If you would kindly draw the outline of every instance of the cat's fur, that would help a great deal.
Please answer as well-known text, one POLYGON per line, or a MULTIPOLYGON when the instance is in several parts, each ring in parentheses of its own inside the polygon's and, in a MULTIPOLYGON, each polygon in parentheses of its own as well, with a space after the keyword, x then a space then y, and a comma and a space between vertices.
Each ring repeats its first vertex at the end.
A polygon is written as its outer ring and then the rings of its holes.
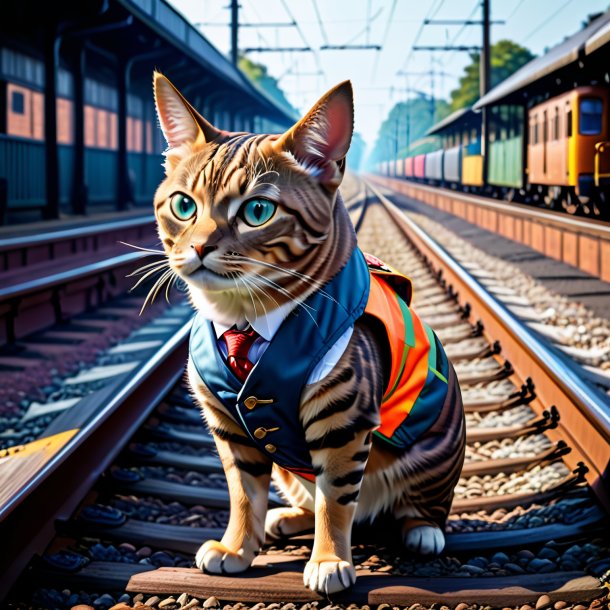
MULTIPOLYGON (((155 73, 154 87, 160 125, 167 140, 166 177, 156 192, 154 205, 161 238, 172 269, 187 283, 193 305, 215 323, 240 325, 263 309, 269 311, 290 301, 301 301, 332 278, 346 264, 356 244, 355 232, 337 190, 342 179, 353 126, 352 86, 346 81, 325 94, 303 119, 282 136, 221 132, 201 117, 162 74, 155 73), (280 204, 272 220, 258 228, 248 227, 237 214, 242 203, 255 196, 268 198, 280 204), (172 194, 182 191, 197 203, 196 217, 186 222, 179 221, 168 208, 172 194)), ((303 390, 299 414, 316 473, 315 491, 284 469, 273 468, 273 479, 291 506, 267 511, 268 488, 272 475, 272 461, 248 442, 247 435, 203 383, 191 362, 188 369, 189 381, 214 437, 227 478, 231 502, 230 522, 221 541, 206 541, 197 553, 196 564, 211 573, 236 573, 248 568, 267 535, 273 537, 315 529, 313 552, 304 572, 304 583, 312 589, 329 593, 346 588, 355 582, 350 539, 353 520, 371 519, 387 510, 400 521, 406 547, 424 554, 440 553, 444 545, 443 528, 462 466, 464 451, 464 420, 458 384, 450 366, 448 395, 439 419, 414 445, 400 455, 376 444, 371 433, 379 424, 379 407, 384 390, 384 372, 388 366, 373 328, 359 320, 344 354, 329 375, 303 390)))

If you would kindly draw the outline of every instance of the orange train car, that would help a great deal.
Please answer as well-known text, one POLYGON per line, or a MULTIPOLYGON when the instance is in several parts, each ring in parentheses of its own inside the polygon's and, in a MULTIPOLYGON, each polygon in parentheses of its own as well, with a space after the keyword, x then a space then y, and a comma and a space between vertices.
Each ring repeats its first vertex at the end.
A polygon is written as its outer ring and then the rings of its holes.
POLYGON ((528 114, 529 134, 527 152, 527 173, 529 185, 545 194, 546 204, 552 204, 560 200, 570 200, 576 198, 584 204, 595 194, 607 192, 610 186, 610 180, 607 176, 610 165, 610 155, 597 145, 609 140, 609 92, 606 87, 594 86, 583 86, 548 100, 529 109, 528 114), (596 154, 598 174, 596 181, 596 154))

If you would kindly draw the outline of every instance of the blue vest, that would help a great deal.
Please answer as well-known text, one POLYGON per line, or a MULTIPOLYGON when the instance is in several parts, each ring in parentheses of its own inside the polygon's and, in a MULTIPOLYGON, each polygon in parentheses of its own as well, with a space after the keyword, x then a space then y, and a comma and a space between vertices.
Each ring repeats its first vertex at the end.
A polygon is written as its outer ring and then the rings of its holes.
POLYGON ((283 322, 260 359, 251 371, 243 386, 228 367, 217 346, 217 339, 212 323, 199 314, 195 318, 191 333, 189 350, 192 362, 204 383, 232 415, 235 420, 248 434, 255 446, 268 455, 278 464, 295 472, 311 473, 312 467, 310 455, 305 443, 304 432, 298 417, 301 394, 313 369, 339 338, 364 312, 368 299, 370 284, 369 269, 362 253, 357 247, 344 268, 327 284, 308 298, 303 307, 297 306, 283 322))

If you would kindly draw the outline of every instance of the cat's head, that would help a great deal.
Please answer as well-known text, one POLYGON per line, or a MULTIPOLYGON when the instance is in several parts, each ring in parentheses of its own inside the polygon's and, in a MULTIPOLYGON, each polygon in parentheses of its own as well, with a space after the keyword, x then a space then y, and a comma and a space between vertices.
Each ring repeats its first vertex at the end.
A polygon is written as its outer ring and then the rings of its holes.
POLYGON ((227 324, 253 319, 291 301, 301 301, 335 275, 347 261, 355 245, 354 232, 337 190, 342 179, 353 128, 353 102, 351 85, 347 80, 325 94, 300 121, 281 135, 258 135, 221 131, 205 120, 164 76, 154 72, 154 94, 160 125, 168 145, 165 155, 166 176, 156 192, 154 203, 159 232, 171 269, 186 282, 194 305, 210 319, 227 324))

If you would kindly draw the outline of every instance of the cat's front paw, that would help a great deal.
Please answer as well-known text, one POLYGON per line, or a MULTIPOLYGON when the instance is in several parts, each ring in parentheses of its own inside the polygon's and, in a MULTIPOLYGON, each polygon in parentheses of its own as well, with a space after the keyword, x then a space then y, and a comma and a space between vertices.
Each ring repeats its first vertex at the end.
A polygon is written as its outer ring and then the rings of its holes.
POLYGON ((421 525, 408 530, 405 536, 405 544, 408 550, 424 555, 437 555, 441 553, 445 545, 445 538, 443 533, 440 528, 429 525, 421 525))
POLYGON ((305 586, 312 590, 320 593, 329 594, 335 593, 346 589, 354 584, 356 580, 356 573, 354 567, 350 562, 340 560, 338 557, 336 561, 310 561, 306 564, 303 577, 305 586))
POLYGON ((195 562, 197 567, 203 571, 214 574, 233 574, 245 571, 250 565, 253 559, 242 551, 238 552, 233 552, 220 542, 212 540, 209 540, 200 547, 196 555, 195 562))

